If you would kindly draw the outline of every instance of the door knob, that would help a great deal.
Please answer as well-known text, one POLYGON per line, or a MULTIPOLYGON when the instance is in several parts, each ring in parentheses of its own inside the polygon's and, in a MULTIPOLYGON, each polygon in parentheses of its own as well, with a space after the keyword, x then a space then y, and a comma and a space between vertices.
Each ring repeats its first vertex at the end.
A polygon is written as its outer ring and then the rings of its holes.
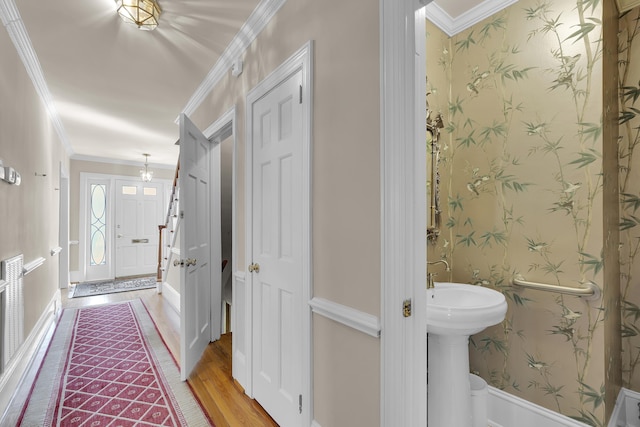
POLYGON ((254 272, 259 273, 260 269, 260 268, 259 264, 255 263, 253 263, 248 266, 249 273, 250 272, 254 272))
POLYGON ((188 267, 189 266, 195 266, 197 262, 197 259, 194 259, 188 258, 185 260, 174 260, 173 265, 176 266, 184 266, 188 267))

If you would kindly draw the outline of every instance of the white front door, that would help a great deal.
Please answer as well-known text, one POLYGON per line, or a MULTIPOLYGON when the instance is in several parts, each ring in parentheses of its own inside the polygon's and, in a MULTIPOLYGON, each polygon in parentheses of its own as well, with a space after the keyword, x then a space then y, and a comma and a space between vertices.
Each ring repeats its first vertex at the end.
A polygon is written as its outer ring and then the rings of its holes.
POLYGON ((253 331, 253 366, 252 373, 254 397, 281 426, 301 426, 302 362, 302 256, 303 250, 302 225, 303 205, 302 184, 303 180, 302 155, 302 103, 300 97, 303 71, 297 71, 251 104, 252 186, 252 243, 253 331))
POLYGON ((162 223, 163 203, 163 185, 158 183, 126 180, 117 180, 115 185, 116 199, 116 217, 115 234, 116 266, 115 277, 122 277, 155 274, 157 270, 158 236, 158 225, 162 223))
MULTIPOLYGON (((180 117, 180 200, 181 230, 180 257, 183 264, 180 287, 180 312, 181 320, 180 341, 181 379, 185 381, 199 360, 211 337, 211 287, 212 267, 210 254, 211 250, 210 197, 210 157, 211 143, 183 113, 180 117)), ((214 267, 220 270, 220 264, 214 267)))

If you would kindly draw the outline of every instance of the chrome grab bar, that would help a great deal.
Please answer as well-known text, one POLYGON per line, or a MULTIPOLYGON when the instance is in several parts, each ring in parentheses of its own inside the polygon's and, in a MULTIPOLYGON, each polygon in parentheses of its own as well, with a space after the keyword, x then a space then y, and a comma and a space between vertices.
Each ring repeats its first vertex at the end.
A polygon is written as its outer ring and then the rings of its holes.
POLYGON ((521 275, 513 279, 513 285, 532 289, 553 292, 576 296, 589 300, 595 300, 599 299, 601 295, 601 291, 597 284, 591 281, 583 283, 584 287, 572 287, 526 281, 521 275))

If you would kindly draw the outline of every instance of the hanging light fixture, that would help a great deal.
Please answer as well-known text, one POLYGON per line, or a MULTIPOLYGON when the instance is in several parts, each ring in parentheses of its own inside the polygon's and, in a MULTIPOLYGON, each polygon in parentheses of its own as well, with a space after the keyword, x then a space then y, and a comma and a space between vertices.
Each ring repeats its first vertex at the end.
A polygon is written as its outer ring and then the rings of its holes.
POLYGON ((142 181, 146 182, 150 182, 151 181, 153 176, 153 171, 148 170, 148 157, 151 155, 149 154, 144 153, 145 159, 144 169, 140 169, 140 174, 142 181))
POLYGON ((137 25, 139 29, 146 30, 154 30, 158 25, 158 21, 161 11, 161 10, 156 0, 116 0, 117 12, 124 21, 130 23, 137 25))

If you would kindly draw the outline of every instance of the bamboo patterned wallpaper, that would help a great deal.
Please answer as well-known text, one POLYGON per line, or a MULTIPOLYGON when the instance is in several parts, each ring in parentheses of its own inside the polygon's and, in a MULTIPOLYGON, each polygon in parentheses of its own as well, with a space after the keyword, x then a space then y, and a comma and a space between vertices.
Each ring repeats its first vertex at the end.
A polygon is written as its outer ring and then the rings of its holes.
MULTIPOLYGON (((471 367, 493 386, 594 426, 605 426, 604 395, 604 319, 607 314, 601 300, 589 302, 576 297, 530 290, 516 290, 509 285, 518 274, 530 281, 576 286, 590 280, 603 287, 602 154, 602 12, 599 0, 522 0, 451 38, 427 21, 427 101, 431 110, 442 113, 446 125, 441 138, 441 180, 442 230, 437 242, 428 246, 429 260, 445 258, 453 265, 451 278, 439 271, 438 281, 447 279, 497 289, 505 295, 510 306, 504 322, 473 337, 470 346, 471 367)), ((623 206, 633 222, 637 198, 629 195, 623 206)), ((640 339, 627 347, 635 349, 632 361, 640 361, 640 339)), ((639 300, 633 314, 631 324, 640 317, 639 300)), ((627 97, 629 102, 637 100, 640 89, 627 97)), ((636 78, 628 78, 630 84, 640 81, 640 67, 636 78)))
POLYGON ((621 201, 620 211, 621 219, 620 228, 621 250, 620 254, 622 317, 622 360, 623 386, 636 391, 640 391, 640 288, 637 283, 640 273, 640 209, 640 169, 638 153, 633 154, 640 141, 640 103, 637 102, 640 95, 640 9, 636 8, 620 18, 619 49, 620 125, 619 158, 620 177, 619 181, 621 201))

